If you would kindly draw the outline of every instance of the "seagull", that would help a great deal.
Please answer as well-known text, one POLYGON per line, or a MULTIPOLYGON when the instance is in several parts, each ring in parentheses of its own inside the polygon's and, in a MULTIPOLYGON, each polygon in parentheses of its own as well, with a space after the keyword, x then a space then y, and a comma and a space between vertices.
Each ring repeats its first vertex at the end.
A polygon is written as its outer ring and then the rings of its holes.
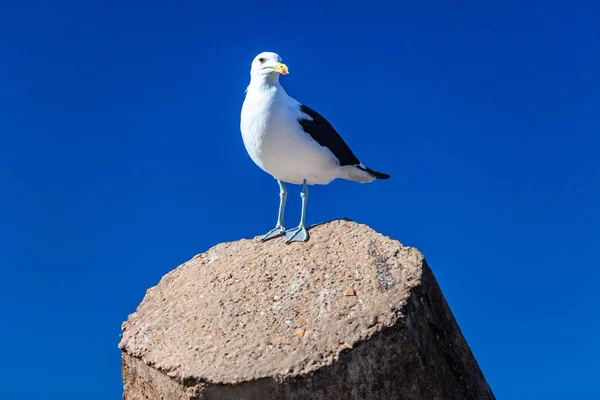
POLYGON ((279 82, 280 75, 289 75, 289 70, 278 54, 271 52, 262 52, 255 57, 251 63, 250 80, 241 110, 240 129, 245 148, 253 162, 261 169, 275 178, 279 186, 280 202, 277 223, 274 228, 261 237, 263 241, 281 235, 285 237, 286 243, 307 241, 309 237, 305 224, 308 189, 307 185, 325 185, 337 178, 363 183, 390 178, 388 174, 375 171, 362 164, 330 123, 319 113, 289 96, 279 82), (300 222, 297 227, 287 230, 284 221, 284 213, 287 194, 285 183, 302 185, 301 195, 302 203, 300 222))

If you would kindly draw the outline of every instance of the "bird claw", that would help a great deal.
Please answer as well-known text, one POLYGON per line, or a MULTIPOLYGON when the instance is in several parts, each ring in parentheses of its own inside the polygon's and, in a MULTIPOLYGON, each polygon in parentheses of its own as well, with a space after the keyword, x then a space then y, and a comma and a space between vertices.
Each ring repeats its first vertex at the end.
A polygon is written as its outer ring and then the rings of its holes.
POLYGON ((309 237, 307 229, 303 226, 298 226, 298 227, 288 230, 284 232, 284 236, 286 240, 286 244, 288 244, 292 242, 305 242, 307 241, 309 237))
POLYGON ((285 233, 285 228, 282 226, 278 225, 264 235, 263 235, 261 240, 264 241, 278 236, 284 233, 285 233))

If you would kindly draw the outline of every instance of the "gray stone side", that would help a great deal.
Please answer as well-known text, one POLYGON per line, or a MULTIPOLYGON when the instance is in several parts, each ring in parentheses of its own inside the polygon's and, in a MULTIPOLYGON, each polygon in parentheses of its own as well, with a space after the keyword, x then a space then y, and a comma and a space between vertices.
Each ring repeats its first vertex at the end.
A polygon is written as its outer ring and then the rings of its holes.
POLYGON ((421 285, 414 288, 405 311, 404 323, 409 329, 417 346, 420 360, 432 384, 435 384, 434 397, 427 396, 422 398, 491 400, 495 398, 451 311, 429 266, 423 260, 423 272, 421 278, 421 285))
POLYGON ((142 361, 122 351, 122 375, 124 386, 123 400, 188 400, 192 398, 186 394, 186 389, 173 379, 151 367, 147 365, 142 361))

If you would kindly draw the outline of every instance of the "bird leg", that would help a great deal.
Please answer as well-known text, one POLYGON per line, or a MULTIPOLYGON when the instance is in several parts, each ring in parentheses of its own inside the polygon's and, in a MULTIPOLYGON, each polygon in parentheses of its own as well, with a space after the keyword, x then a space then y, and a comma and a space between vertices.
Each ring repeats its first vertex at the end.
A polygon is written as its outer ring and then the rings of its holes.
POLYGON ((287 243, 299 241, 306 242, 309 237, 308 232, 305 226, 306 205, 308 196, 308 191, 306 179, 304 179, 303 184, 303 188, 301 192, 302 205, 301 218, 299 226, 291 230, 285 231, 284 235, 287 243))
POLYGON ((280 189, 280 204, 279 208, 278 219, 276 227, 271 230, 262 237, 262 241, 272 238, 281 234, 285 232, 284 213, 287 196, 287 191, 285 186, 283 182, 278 180, 278 182, 280 189))

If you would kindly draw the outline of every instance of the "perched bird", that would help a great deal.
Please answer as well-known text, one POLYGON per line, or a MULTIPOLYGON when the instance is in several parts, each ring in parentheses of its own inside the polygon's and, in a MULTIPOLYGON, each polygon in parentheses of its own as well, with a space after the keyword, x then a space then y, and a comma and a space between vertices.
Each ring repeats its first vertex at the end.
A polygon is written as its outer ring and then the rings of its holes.
POLYGON ((328 121, 317 112, 289 96, 279 82, 280 75, 286 75, 290 72, 278 54, 271 52, 263 52, 256 56, 251 64, 250 79, 241 111, 240 127, 244 145, 249 155, 255 164, 278 181, 280 192, 280 202, 278 218, 276 226, 262 237, 263 241, 283 233, 287 243, 308 240, 308 233, 305 226, 306 208, 308 193, 307 185, 325 185, 337 178, 363 183, 379 179, 388 179, 389 175, 375 171, 363 165, 328 121), (289 230, 285 230, 284 215, 287 191, 284 183, 302 184, 302 209, 300 223, 297 227, 289 230))

